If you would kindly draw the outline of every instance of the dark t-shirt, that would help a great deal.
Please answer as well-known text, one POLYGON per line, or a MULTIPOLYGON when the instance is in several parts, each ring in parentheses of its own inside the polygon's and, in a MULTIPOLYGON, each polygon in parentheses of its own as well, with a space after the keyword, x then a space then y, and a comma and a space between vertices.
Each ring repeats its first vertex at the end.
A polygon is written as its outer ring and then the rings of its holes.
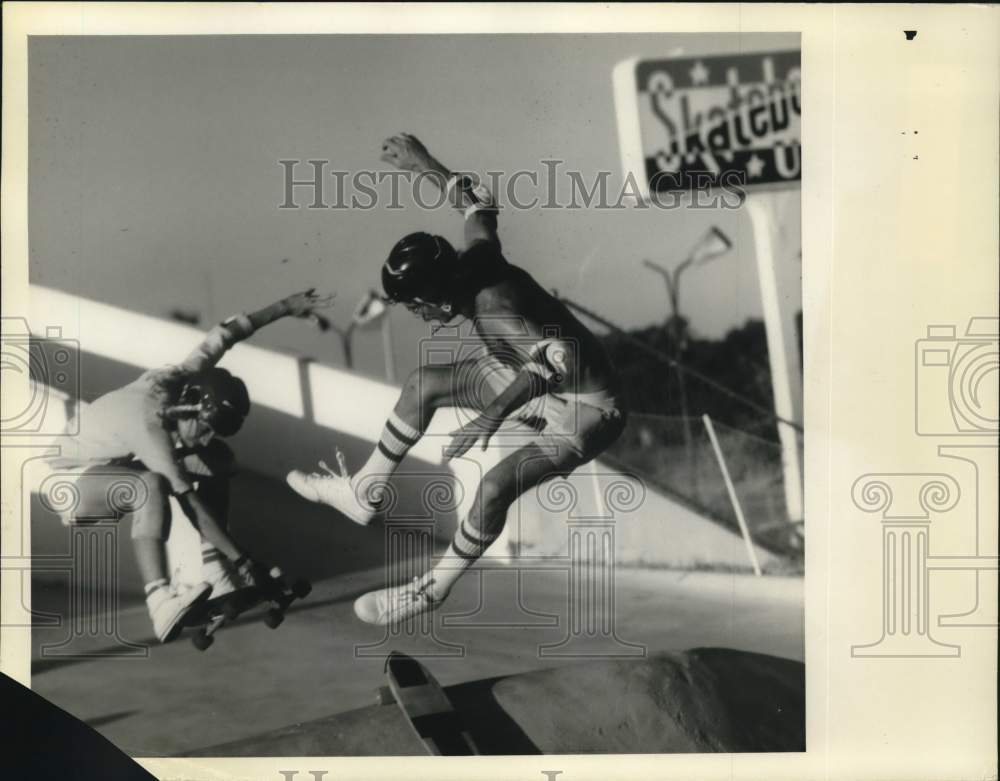
POLYGON ((481 240, 473 243, 459 255, 456 282, 459 289, 464 293, 474 295, 485 288, 495 286, 504 280, 513 268, 504 257, 498 243, 491 241, 481 240))

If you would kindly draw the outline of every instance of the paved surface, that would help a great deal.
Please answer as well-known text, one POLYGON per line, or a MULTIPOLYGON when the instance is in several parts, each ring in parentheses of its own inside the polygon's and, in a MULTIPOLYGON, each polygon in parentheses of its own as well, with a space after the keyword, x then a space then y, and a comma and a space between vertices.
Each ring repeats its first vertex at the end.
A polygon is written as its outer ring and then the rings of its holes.
MULTIPOLYGON (((69 627, 34 627, 33 689, 90 724, 134 757, 175 755, 234 741, 370 705, 381 681, 384 655, 394 649, 418 655, 445 686, 578 663, 598 655, 719 647, 762 653, 802 661, 804 652, 802 579, 794 578, 617 568, 615 572, 615 611, 598 611, 606 623, 588 627, 598 640, 581 641, 588 629, 585 619, 579 627, 584 632, 571 643, 567 569, 551 568, 470 570, 433 618, 433 633, 387 636, 384 629, 361 624, 351 610, 355 597, 384 583, 384 536, 379 524, 363 529, 320 507, 298 500, 282 485, 247 474, 236 479, 231 516, 237 537, 254 553, 314 582, 314 593, 293 607, 280 629, 269 630, 256 612, 220 632, 210 650, 199 654, 185 638, 163 647, 154 643, 128 547, 120 555, 122 605, 118 629, 121 639, 144 646, 133 657, 62 658, 40 648, 63 640, 69 627)), ((65 530, 49 515, 32 512, 33 552, 40 555, 66 549, 65 530)), ((69 597, 64 581, 33 581, 33 608, 66 615, 69 597)), ((75 647, 75 652, 115 650, 106 638, 75 647)))
MULTIPOLYGON (((731 649, 701 648, 683 652, 661 652, 637 659, 600 659, 446 687, 461 722, 482 755, 566 754, 800 752, 805 750, 805 667, 801 662, 731 649)), ((424 755, 426 750, 395 703, 389 702, 298 724, 194 752, 193 756, 351 756, 424 755)))
MULTIPOLYGON (((136 756, 172 756, 372 704, 375 689, 382 683, 382 657, 392 647, 412 653, 456 654, 423 659, 444 685, 581 662, 581 657, 541 656, 539 646, 556 644, 566 637, 566 574, 550 571, 525 574, 524 601, 532 610, 560 615, 560 626, 441 626, 448 615, 474 610, 479 599, 477 578, 466 577, 434 620, 436 638, 403 636, 387 639, 384 630, 359 623, 350 608, 356 595, 381 581, 380 569, 327 579, 272 632, 254 615, 220 633, 214 646, 200 654, 185 639, 166 646, 152 646, 144 608, 138 605, 122 611, 121 636, 150 644, 147 658, 39 659, 36 647, 64 635, 65 629, 37 628, 33 689, 95 727, 125 751, 136 756)), ((704 573, 618 570, 615 630, 622 641, 644 644, 649 652, 711 646, 760 652, 796 660, 803 660, 802 581, 704 573)), ((492 622, 520 622, 527 618, 511 601, 479 616, 492 622)), ((512 587, 514 572, 486 572, 486 591, 500 596, 512 587)))

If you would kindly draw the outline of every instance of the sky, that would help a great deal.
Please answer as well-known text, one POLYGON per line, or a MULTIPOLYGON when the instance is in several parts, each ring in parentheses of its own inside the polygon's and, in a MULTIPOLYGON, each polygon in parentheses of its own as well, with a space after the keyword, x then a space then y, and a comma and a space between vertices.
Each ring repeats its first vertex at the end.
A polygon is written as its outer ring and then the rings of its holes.
MULTIPOLYGON (((199 313, 204 325, 308 287, 337 291, 333 321, 345 326, 358 297, 379 284, 379 267, 398 237, 415 230, 429 230, 461 243, 462 218, 453 211, 420 209, 405 190, 400 196, 401 209, 307 209, 308 193, 296 195, 303 209, 278 209, 284 198, 284 159, 328 159, 328 168, 352 172, 387 168, 377 160, 382 139, 400 131, 415 133, 449 167, 468 171, 534 171, 545 181, 544 160, 562 160, 589 182, 605 170, 612 193, 623 183, 610 76, 614 65, 629 56, 703 55, 797 48, 797 35, 605 35, 299 36, 33 38, 29 48, 29 220, 31 281, 159 317, 177 308, 199 313)), ((644 258, 669 266, 680 262, 708 226, 717 225, 736 242, 730 254, 685 273, 681 307, 697 335, 713 338, 761 313, 753 245, 746 210, 533 209, 503 211, 500 226, 506 256, 541 282, 626 327, 653 325, 666 317, 667 301, 663 281, 641 266, 644 258)), ((340 363, 338 340, 299 323, 280 323, 254 337, 257 343, 340 363)), ((399 372, 413 368, 425 327, 400 309, 391 314, 399 372)), ((790 212, 781 238, 784 287, 799 296, 799 214, 790 212)), ((376 376, 382 373, 381 342, 377 333, 358 333, 355 344, 357 368, 376 376)))

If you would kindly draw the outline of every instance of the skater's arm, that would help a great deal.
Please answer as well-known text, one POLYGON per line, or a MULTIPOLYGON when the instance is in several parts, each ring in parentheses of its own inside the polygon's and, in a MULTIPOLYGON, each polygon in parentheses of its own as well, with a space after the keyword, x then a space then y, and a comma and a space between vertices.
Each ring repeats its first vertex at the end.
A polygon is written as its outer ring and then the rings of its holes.
POLYGON ((433 156, 419 139, 409 134, 401 133, 384 140, 380 160, 388 162, 403 170, 411 171, 426 178, 445 194, 452 206, 465 216, 464 234, 466 247, 477 241, 488 241, 500 244, 497 232, 497 208, 491 192, 484 185, 475 183, 471 177, 453 172, 433 156))
POLYGON ((573 359, 572 345, 565 340, 549 338, 536 343, 528 352, 527 359, 512 383, 499 394, 484 410, 484 414, 495 418, 504 419, 517 409, 532 399, 563 388, 573 359))
MULTIPOLYGON (((513 382, 504 389, 484 410, 482 416, 492 420, 503 421, 513 412, 531 400, 544 395, 549 392, 549 385, 542 377, 531 371, 523 370, 518 373, 513 382)), ((484 450, 487 443, 483 441, 484 450)))
POLYGON ((333 295, 318 295, 313 288, 281 299, 270 305, 249 314, 242 314, 231 317, 213 328, 195 350, 190 353, 181 365, 182 369, 192 372, 197 372, 215 365, 232 346, 249 337, 258 330, 283 317, 313 318, 322 329, 327 322, 316 311, 332 305, 333 295))
POLYGON ((465 218, 464 229, 464 239, 466 249, 477 242, 487 242, 500 245, 498 234, 498 211, 492 194, 485 185, 477 185, 467 177, 455 175, 448 181, 453 188, 451 195, 456 201, 465 218))
POLYGON ((159 421, 149 420, 139 425, 128 437, 127 441, 134 458, 139 461, 151 472, 159 475, 167 480, 173 493, 178 494, 191 490, 191 483, 175 459, 172 440, 159 421))
POLYGON ((526 371, 520 371, 516 377, 495 400, 484 408, 477 417, 451 433, 452 440, 444 452, 444 457, 449 460, 461 456, 473 447, 477 442, 481 442, 481 449, 485 451, 492 436, 511 413, 532 399, 545 394, 548 390, 546 383, 536 374, 526 371))
POLYGON ((237 561, 244 555, 224 530, 224 525, 218 520, 200 495, 189 487, 186 491, 174 494, 188 518, 200 533, 203 538, 217 548, 231 561, 237 561))
POLYGON ((225 532, 224 527, 205 503, 195 492, 189 479, 175 459, 170 435, 156 422, 151 420, 138 428, 131 438, 130 444, 134 457, 143 463, 150 472, 160 475, 169 482, 171 491, 180 503, 185 513, 208 541, 212 543, 228 557, 233 560, 238 559, 242 554, 225 532))
POLYGON ((328 308, 332 305, 335 296, 317 294, 314 288, 302 292, 288 296, 268 306, 249 314, 247 318, 255 331, 283 317, 292 317, 308 319, 321 319, 316 310, 328 308))
POLYGON ((515 378, 474 420, 452 433, 452 441, 445 452, 445 457, 449 459, 461 456, 479 441, 485 451, 492 436, 512 413, 533 399, 559 389, 565 385, 572 354, 572 345, 562 340, 543 340, 531 350, 527 361, 515 378))

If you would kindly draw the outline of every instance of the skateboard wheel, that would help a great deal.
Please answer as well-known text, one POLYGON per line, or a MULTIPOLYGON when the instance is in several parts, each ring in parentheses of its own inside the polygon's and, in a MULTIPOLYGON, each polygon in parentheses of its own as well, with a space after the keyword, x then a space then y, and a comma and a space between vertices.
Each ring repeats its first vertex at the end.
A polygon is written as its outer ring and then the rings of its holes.
POLYGON ((292 587, 292 592, 295 597, 301 599, 311 593, 312 589, 311 583, 305 580, 297 580, 292 587))
POLYGON ((214 642, 214 638, 205 634, 204 632, 200 632, 192 637, 192 643, 197 650, 204 651, 208 649, 214 642))
POLYGON ((380 686, 375 693, 376 704, 381 705, 385 705, 392 704, 395 700, 394 696, 389 686, 380 686))
POLYGON ((280 626, 284 619, 284 615, 280 611, 271 609, 266 615, 264 620, 266 625, 271 629, 275 629, 280 626))

